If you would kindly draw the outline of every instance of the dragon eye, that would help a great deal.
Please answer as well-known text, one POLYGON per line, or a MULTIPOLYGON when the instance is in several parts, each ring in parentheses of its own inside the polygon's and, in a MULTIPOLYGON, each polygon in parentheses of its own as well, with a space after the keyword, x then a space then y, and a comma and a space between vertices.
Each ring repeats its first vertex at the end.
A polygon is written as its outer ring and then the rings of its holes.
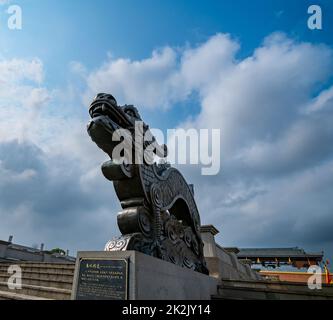
POLYGON ((133 111, 129 110, 127 110, 126 113, 127 114, 131 116, 132 117, 136 116, 135 115, 133 111))

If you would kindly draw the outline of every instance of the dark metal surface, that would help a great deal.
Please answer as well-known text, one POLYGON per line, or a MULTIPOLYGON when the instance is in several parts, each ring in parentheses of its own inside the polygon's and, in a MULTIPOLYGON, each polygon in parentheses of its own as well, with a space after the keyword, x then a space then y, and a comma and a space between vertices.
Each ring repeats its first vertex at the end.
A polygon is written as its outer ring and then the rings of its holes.
MULTIPOLYGON (((203 254, 203 244, 200 233, 200 216, 193 195, 193 189, 185 180, 181 173, 176 169, 167 164, 160 164, 143 162, 142 164, 124 164, 114 157, 113 151, 120 142, 112 141, 113 134, 119 129, 126 129, 129 133, 128 137, 123 138, 131 147, 132 159, 136 159, 152 143, 144 143, 143 149, 135 143, 134 130, 137 122, 142 120, 135 106, 118 106, 114 96, 107 94, 98 94, 92 103, 90 109, 91 121, 88 125, 88 132, 93 141, 105 152, 110 156, 111 160, 102 165, 102 172, 108 180, 113 181, 116 193, 124 210, 118 214, 118 226, 123 235, 118 239, 114 239, 107 244, 106 251, 136 250, 196 271, 208 274, 203 254)), ((159 146, 153 137, 155 149, 155 154, 160 157, 165 157, 167 152, 166 146, 159 146)), ((143 124, 143 134, 150 133, 148 125, 143 124)))

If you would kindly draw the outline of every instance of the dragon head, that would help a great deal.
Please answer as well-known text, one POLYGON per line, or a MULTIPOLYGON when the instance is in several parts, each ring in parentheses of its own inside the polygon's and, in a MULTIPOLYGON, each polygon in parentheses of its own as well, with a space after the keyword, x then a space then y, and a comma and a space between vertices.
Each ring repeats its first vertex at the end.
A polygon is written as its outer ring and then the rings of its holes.
MULTIPOLYGON (((120 129, 124 129, 121 134, 122 140, 126 140, 126 136, 124 136, 124 132, 128 132, 129 137, 128 141, 131 141, 135 148, 135 142, 134 138, 135 134, 136 123, 141 122, 143 130, 142 134, 146 135, 148 131, 150 134, 149 127, 142 120, 137 109, 132 105, 118 106, 116 99, 111 94, 99 93, 90 105, 89 112, 92 119, 89 123, 87 129, 89 134, 92 139, 98 146, 100 148, 109 155, 112 160, 113 156, 113 149, 120 143, 120 139, 114 139, 114 133, 120 129)), ((166 146, 159 146, 157 143, 156 154, 161 157, 165 157, 167 151, 166 146)), ((155 138, 151 134, 152 138, 152 142, 156 142, 155 138)), ((146 143, 142 148, 146 148, 148 144, 146 143)))

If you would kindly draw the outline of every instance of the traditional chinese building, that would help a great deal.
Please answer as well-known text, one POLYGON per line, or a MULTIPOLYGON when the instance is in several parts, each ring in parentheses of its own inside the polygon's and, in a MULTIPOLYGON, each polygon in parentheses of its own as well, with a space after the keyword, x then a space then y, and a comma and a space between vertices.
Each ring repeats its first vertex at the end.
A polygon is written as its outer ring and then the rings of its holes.
POLYGON ((323 264, 324 252, 307 252, 303 249, 296 247, 293 248, 249 248, 241 249, 231 248, 228 250, 233 250, 237 255, 238 259, 251 265, 252 268, 260 270, 261 276, 265 279, 289 282, 294 282, 307 283, 309 278, 313 274, 307 272, 308 268, 312 266, 321 266, 322 270, 322 282, 326 284, 331 284, 333 276, 329 271, 326 264, 323 264))
POLYGON ((264 267, 268 267, 277 268, 283 266, 291 266, 298 269, 307 268, 313 265, 318 265, 322 262, 324 254, 323 252, 309 253, 305 252, 305 250, 297 247, 292 248, 261 248, 243 249, 239 249, 239 252, 237 254, 238 259, 244 259, 249 261, 253 265, 260 265, 264 267))

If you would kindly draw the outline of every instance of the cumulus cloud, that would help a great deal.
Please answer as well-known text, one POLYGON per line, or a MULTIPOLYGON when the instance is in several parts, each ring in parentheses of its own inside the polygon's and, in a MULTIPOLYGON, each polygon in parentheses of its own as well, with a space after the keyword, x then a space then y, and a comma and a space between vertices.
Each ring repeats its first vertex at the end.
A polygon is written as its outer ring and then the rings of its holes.
POLYGON ((317 94, 319 84, 324 84, 332 75, 332 50, 328 47, 296 42, 280 34, 276 34, 266 39, 262 46, 254 51, 252 56, 240 61, 234 61, 233 66, 222 72, 223 76, 219 82, 208 84, 202 96, 202 110, 197 118, 185 126, 207 128, 221 128, 222 173, 214 179, 214 183, 189 171, 188 175, 197 181, 199 194, 206 194, 206 199, 198 198, 205 222, 223 226, 223 238, 225 242, 246 246, 303 245, 318 249, 321 245, 331 255, 333 241, 329 228, 323 227, 333 223, 331 196, 333 191, 327 182, 327 178, 332 178, 331 164, 333 153, 332 141, 333 105, 331 97, 331 87, 317 94), (306 180, 309 189, 303 188, 306 180))
POLYGON ((132 61, 128 59, 123 59, 111 60, 106 63, 98 70, 90 74, 87 79, 89 91, 86 95, 90 99, 97 92, 107 92, 111 91, 115 93, 120 102, 135 101, 137 104, 144 105, 149 108, 153 108, 157 105, 167 107, 171 101, 180 99, 177 90, 177 82, 175 78, 174 70, 177 65, 176 52, 170 48, 165 48, 154 52, 150 58, 139 61, 132 61))
POLYGON ((19 138, 27 138, 31 133, 29 129, 34 127, 34 121, 36 121, 41 108, 44 105, 49 101, 51 94, 42 84, 44 77, 43 63, 38 59, 27 60, 23 59, 18 59, 4 60, 0 60, 0 108, 6 119, 2 121, 0 128, 0 140, 19 138))
POLYGON ((71 162, 71 158, 63 154, 61 158, 46 153, 37 146, 26 142, 11 141, 0 144, 0 213, 2 222, 0 228, 0 234, 4 236, 15 233, 16 240, 29 244, 45 242, 48 247, 55 246, 71 249, 74 255, 73 249, 102 249, 107 239, 119 233, 116 228, 115 213, 120 209, 113 193, 111 183, 105 182, 100 173, 93 174, 82 171, 80 167, 71 162))
MULTIPOLYGON (((218 34, 210 39, 202 45, 196 48, 189 48, 182 51, 168 47, 153 51, 152 57, 138 61, 133 61, 129 59, 111 59, 103 64, 99 69, 86 76, 88 89, 85 95, 86 103, 97 92, 108 92, 112 91, 121 103, 131 102, 149 109, 156 108, 167 108, 172 106, 172 104, 186 99, 194 90, 203 90, 206 86, 219 81, 222 72, 228 70, 232 65, 234 55, 237 51, 239 47, 238 43, 231 40, 229 35, 218 34)), ((75 63, 74 68, 82 74, 83 67, 75 63)))
POLYGON ((106 182, 98 170, 100 165, 105 157, 97 152, 85 132, 85 125, 80 118, 67 118, 62 115, 61 99, 56 90, 48 90, 44 85, 44 65, 39 59, 27 60, 14 59, 0 61, 0 110, 2 117, 0 123, 0 219, 0 239, 6 239, 9 234, 14 234, 16 241, 30 245, 34 243, 45 243, 47 248, 60 247, 71 249, 73 255, 77 249, 102 249, 105 242, 114 235, 118 234, 114 213, 119 210, 119 205, 114 196, 111 184, 106 182), (104 224, 105 230, 101 234, 104 224))
POLYGON ((28 80, 39 83, 43 80, 44 75, 43 70, 43 66, 42 62, 38 59, 34 59, 29 61, 21 59, 13 59, 11 60, 6 60, 0 61, 0 81, 4 84, 11 85, 18 82, 23 79, 28 80))

